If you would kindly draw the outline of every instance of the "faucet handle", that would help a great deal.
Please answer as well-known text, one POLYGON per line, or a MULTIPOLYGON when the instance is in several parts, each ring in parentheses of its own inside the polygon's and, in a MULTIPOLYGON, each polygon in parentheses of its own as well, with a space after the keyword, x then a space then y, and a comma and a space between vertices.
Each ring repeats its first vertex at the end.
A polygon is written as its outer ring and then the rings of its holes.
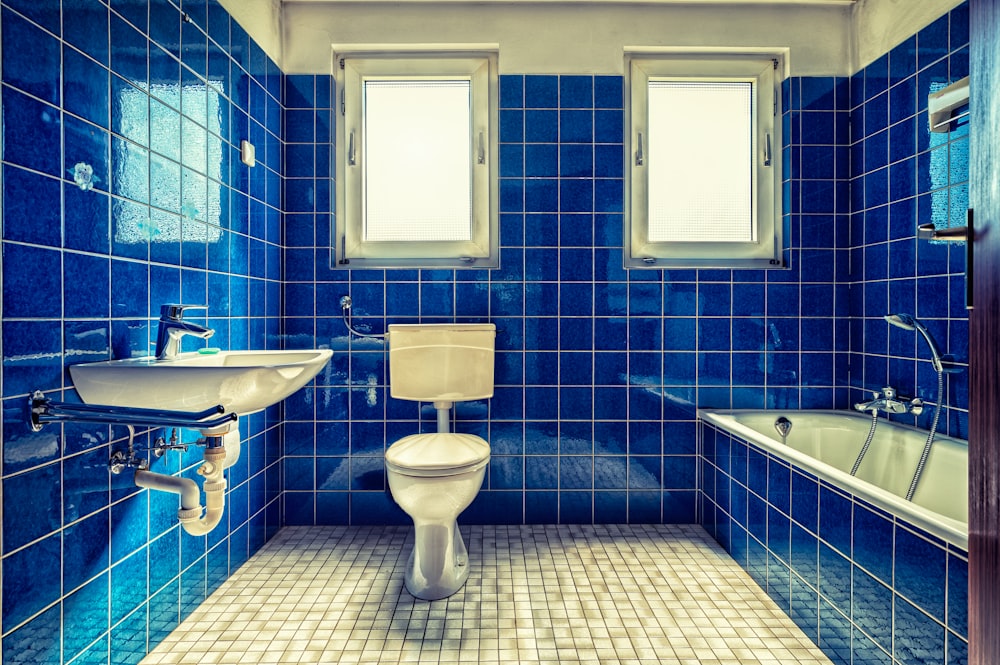
POLYGON ((207 309, 207 305, 194 305, 174 303, 161 305, 161 318, 176 320, 182 320, 185 309, 207 309))
POLYGON ((885 399, 889 400, 896 399, 897 395, 896 389, 890 386, 885 386, 882 390, 882 395, 885 399))

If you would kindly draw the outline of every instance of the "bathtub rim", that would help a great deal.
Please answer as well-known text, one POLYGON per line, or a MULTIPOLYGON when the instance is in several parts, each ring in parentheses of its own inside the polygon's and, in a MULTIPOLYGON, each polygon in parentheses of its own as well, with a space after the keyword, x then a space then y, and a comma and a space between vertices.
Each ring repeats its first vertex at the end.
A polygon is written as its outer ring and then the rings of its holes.
MULTIPOLYGON (((736 420, 735 416, 742 413, 762 413, 773 412, 777 418, 780 414, 795 414, 799 416, 820 415, 834 415, 858 418, 858 414, 848 410, 786 409, 697 409, 698 420, 731 433, 835 486, 839 489, 909 522, 915 526, 963 551, 968 552, 968 524, 931 511, 821 462, 810 456, 785 446, 775 439, 768 437, 736 420)), ((926 434, 925 430, 885 420, 887 425, 926 434)), ((957 441, 962 440, 942 436, 957 441)))

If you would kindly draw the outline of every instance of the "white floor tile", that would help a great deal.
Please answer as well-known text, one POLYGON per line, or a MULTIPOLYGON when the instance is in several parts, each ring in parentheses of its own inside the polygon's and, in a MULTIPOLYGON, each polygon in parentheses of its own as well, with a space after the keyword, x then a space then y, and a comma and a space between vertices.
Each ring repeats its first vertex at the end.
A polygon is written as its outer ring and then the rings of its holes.
POLYGON ((691 665, 828 665, 829 661, 732 559, 700 527, 667 525, 463 526, 472 566, 468 584, 452 597, 430 603, 411 598, 402 583, 412 537, 412 527, 288 527, 279 532, 142 662, 146 664, 191 662, 281 664, 292 663, 428 663, 461 665, 465 663, 571 663, 691 665))

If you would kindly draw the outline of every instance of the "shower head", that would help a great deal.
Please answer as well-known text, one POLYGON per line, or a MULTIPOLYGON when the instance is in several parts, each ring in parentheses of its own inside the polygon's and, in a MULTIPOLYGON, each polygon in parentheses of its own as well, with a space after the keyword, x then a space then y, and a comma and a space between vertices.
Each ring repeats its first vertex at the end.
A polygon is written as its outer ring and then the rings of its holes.
POLYGON ((912 331, 917 331, 926 341, 932 353, 932 363, 936 372, 941 373, 943 370, 943 366, 940 353, 936 343, 925 326, 911 315, 903 313, 899 313, 885 316, 884 319, 890 324, 905 330, 912 331))
POLYGON ((916 330, 918 324, 914 318, 908 314, 898 313, 883 317, 887 322, 902 329, 912 331, 916 330))

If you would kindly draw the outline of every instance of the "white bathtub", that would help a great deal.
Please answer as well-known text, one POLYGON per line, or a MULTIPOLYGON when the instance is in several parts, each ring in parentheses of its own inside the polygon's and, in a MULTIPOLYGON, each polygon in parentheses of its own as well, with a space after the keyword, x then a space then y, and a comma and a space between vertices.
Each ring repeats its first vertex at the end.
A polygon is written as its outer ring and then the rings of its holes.
POLYGON ((964 550, 968 549, 967 523, 968 519, 968 442, 937 434, 912 501, 906 501, 905 497, 927 438, 927 431, 892 423, 880 417, 874 439, 856 475, 852 478, 850 471, 867 437, 871 422, 869 415, 848 411, 804 411, 710 410, 704 409, 697 412, 702 420, 750 442, 798 467, 823 479, 964 550), (792 422, 792 427, 784 444, 774 426, 775 421, 783 416, 792 422))

